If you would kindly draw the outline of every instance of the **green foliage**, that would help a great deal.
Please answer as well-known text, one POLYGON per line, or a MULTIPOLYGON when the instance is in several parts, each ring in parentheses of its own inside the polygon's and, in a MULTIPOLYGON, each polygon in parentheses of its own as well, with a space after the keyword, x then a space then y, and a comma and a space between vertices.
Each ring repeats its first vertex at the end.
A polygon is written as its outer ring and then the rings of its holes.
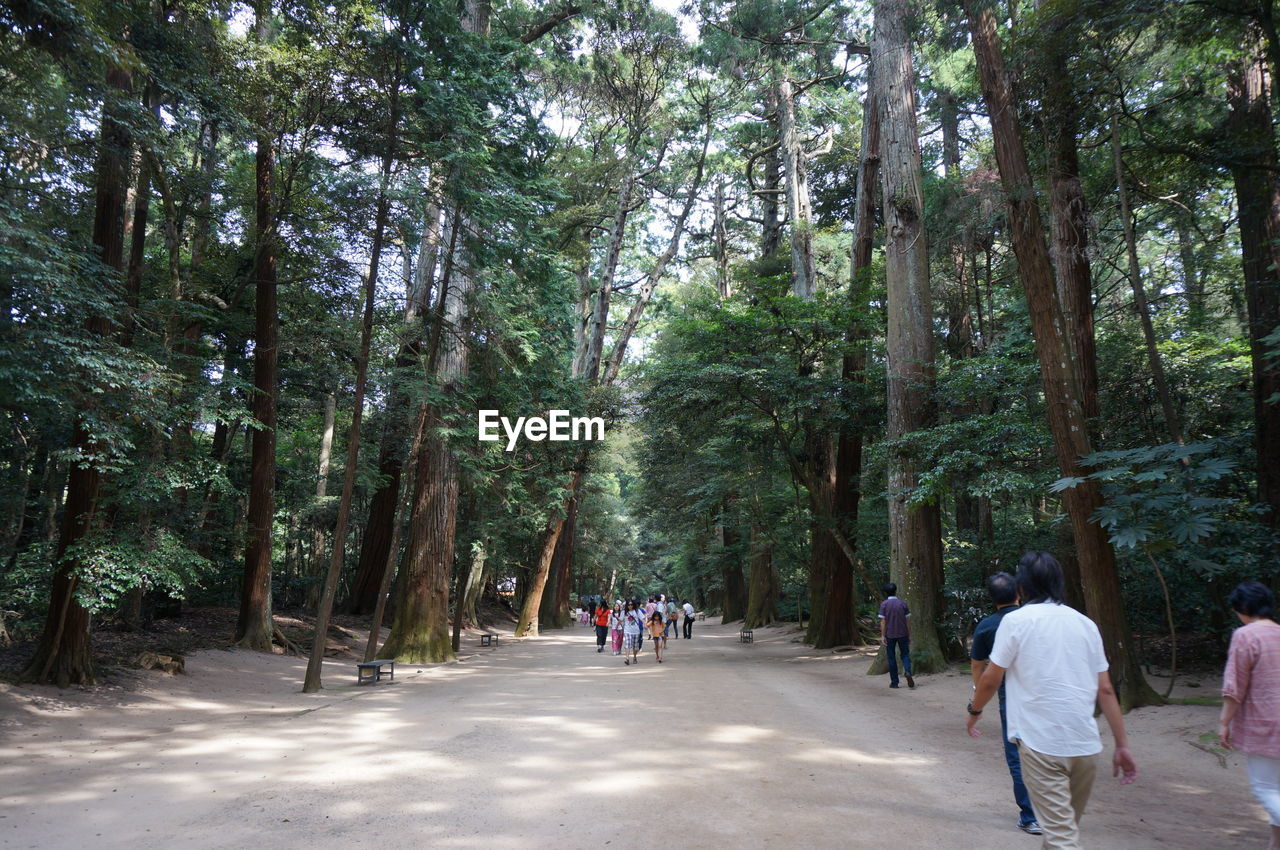
POLYGON ((209 562, 187 548, 179 538, 167 530, 161 529, 154 534, 143 538, 118 532, 105 532, 88 535, 69 548, 64 557, 75 562, 76 568, 73 574, 77 581, 75 595, 77 602, 91 612, 100 613, 116 609, 127 593, 136 588, 157 590, 179 599, 200 586, 200 581, 211 569, 209 562))

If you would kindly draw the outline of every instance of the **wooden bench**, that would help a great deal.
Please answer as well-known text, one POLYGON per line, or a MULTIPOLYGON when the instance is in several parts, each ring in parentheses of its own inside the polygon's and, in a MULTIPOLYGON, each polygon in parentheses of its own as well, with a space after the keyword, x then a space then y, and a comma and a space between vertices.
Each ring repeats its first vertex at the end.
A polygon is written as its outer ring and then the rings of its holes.
POLYGON ((378 682, 384 675, 388 676, 390 681, 394 682, 394 675, 395 659, 378 659, 370 661, 357 663, 358 673, 358 685, 378 682), (382 670, 383 666, 389 666, 389 671, 382 670))
POLYGON ((483 647, 490 646, 497 646, 499 643, 499 639, 500 635, 496 633, 482 633, 480 637, 481 641, 480 645, 483 647))
POLYGON ((753 629, 743 629, 740 633, 740 643, 753 643, 753 629))
POLYGON ((700 621, 705 621, 706 617, 706 613, 700 612, 697 615, 697 619, 700 621))

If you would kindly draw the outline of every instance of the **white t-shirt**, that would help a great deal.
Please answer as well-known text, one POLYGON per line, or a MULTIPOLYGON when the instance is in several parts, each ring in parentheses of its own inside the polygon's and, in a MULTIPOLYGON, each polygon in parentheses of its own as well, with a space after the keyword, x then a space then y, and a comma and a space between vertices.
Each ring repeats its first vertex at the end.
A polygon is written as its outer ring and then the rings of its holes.
POLYGON ((1094 713, 1099 674, 1109 669, 1099 631, 1093 621, 1066 605, 1049 602, 1025 605, 1003 617, 990 654, 990 662, 1008 670, 1005 677, 1008 737, 1040 753, 1060 757, 1094 755, 1103 749, 1094 713))
POLYGON ((691 603, 686 602, 683 606, 683 609, 686 617, 690 618, 694 617, 695 613, 695 609, 691 603))
POLYGON ((624 626, 623 630, 625 635, 639 635, 642 630, 642 625, 643 611, 631 611, 624 614, 624 626))

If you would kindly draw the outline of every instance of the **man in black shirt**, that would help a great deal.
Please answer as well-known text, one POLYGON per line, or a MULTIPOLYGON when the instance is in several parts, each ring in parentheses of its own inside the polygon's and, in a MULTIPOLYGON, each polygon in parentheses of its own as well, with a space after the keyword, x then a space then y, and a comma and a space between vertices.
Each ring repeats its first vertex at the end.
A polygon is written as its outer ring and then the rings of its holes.
MULTIPOLYGON (((973 635, 971 650, 971 669, 975 690, 989 658, 1000 622, 1006 614, 1018 608, 1016 580, 1006 572, 999 572, 989 578, 987 584, 988 591, 996 608, 996 612, 982 620, 977 626, 973 635)), ((1017 746, 1008 740, 1005 695, 1005 685, 1001 683, 998 693, 1002 735, 1006 759, 1013 782, 1015 800, 1020 809, 1019 828, 1032 835, 1042 835, 1042 830, 1038 823, 1026 788, 1022 780, 1020 759, 1017 746)))

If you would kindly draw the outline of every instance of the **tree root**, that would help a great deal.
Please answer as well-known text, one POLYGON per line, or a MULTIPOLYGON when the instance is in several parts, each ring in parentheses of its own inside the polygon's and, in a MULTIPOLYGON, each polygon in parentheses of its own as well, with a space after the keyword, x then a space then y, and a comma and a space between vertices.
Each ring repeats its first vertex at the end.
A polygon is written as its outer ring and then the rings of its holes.
POLYGON ((284 634, 278 626, 273 626, 272 637, 272 642, 282 646, 287 654, 296 656, 300 656, 304 654, 301 648, 288 638, 284 634))

